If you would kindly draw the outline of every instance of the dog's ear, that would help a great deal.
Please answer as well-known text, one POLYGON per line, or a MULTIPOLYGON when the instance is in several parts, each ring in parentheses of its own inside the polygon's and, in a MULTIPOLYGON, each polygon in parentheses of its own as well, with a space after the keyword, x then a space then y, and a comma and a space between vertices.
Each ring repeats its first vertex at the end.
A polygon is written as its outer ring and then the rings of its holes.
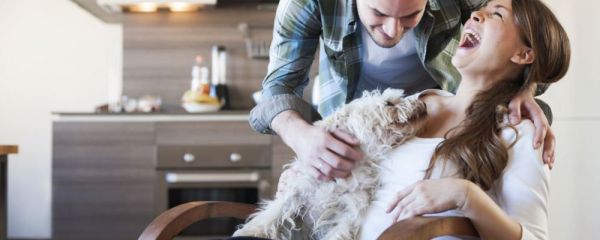
POLYGON ((404 90, 400 89, 396 89, 388 88, 382 94, 383 99, 385 99, 388 106, 389 105, 394 105, 399 103, 404 96, 404 90))

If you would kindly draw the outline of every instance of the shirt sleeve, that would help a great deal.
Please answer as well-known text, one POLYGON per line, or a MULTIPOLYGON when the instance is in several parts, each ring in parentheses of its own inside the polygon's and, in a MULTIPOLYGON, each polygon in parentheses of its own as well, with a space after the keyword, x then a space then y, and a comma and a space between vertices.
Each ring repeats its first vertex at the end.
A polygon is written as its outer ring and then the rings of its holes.
POLYGON ((510 128, 503 129, 503 136, 509 145, 516 139, 514 145, 509 151, 509 161, 501 178, 496 189, 497 199, 499 206, 512 218, 520 223, 522 227, 522 239, 526 240, 535 239, 548 239, 548 206, 550 175, 548 166, 543 163, 542 158, 542 147, 534 150, 532 145, 535 132, 535 128, 532 122, 528 120, 523 120, 522 123, 515 127, 518 131, 518 135, 510 128))
POLYGON ((273 133, 270 127, 271 121, 276 115, 285 110, 295 110, 306 120, 310 122, 314 121, 313 117, 316 112, 311 105, 301 99, 304 89, 307 85, 309 80, 308 75, 318 46, 321 33, 321 22, 319 4, 314 0, 280 0, 274 22, 273 38, 270 50, 270 60, 267 74, 263 82, 263 87, 261 101, 252 111, 250 115, 250 125, 257 131, 263 133, 273 133))

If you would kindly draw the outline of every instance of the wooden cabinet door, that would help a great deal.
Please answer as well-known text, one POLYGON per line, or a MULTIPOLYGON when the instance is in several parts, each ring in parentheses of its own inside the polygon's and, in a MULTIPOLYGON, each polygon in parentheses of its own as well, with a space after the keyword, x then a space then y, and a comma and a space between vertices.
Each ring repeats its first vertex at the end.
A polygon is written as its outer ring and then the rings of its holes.
POLYGON ((53 127, 53 182, 52 225, 53 239, 85 239, 89 240, 98 239, 136 239, 156 215, 154 208, 156 175, 154 167, 155 163, 154 123, 131 123, 105 122, 101 123, 85 122, 54 122, 53 127))

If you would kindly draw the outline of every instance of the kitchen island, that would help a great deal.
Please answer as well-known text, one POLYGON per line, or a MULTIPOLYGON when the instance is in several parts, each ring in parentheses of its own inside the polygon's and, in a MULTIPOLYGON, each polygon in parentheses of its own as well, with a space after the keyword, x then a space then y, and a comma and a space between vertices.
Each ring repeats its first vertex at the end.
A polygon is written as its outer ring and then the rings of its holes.
POLYGON ((174 204, 190 200, 187 195, 194 192, 180 190, 194 188, 201 189, 219 186, 218 192, 232 192, 226 189, 253 187, 260 197, 270 198, 280 174, 282 165, 293 157, 290 151, 277 136, 258 134, 251 129, 248 123, 249 111, 221 111, 210 113, 162 112, 154 113, 53 113, 53 217, 53 239, 135 239, 156 216, 174 204), (193 175, 195 180, 209 178, 210 183, 180 183, 167 176, 188 177, 193 175), (235 178, 246 176, 259 177, 243 184, 235 178))

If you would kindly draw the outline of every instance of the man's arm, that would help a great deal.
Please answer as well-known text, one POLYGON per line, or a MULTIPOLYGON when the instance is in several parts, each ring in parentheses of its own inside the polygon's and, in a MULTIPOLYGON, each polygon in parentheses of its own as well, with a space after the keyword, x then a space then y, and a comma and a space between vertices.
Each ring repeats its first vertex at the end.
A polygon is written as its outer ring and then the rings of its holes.
POLYGON ((312 122, 319 114, 306 102, 301 98, 304 87, 309 83, 308 74, 318 46, 321 27, 319 7, 316 0, 283 0, 279 3, 274 23, 273 38, 270 51, 270 59, 267 76, 264 78, 261 102, 252 111, 250 115, 250 124, 257 132, 273 134, 271 123, 274 117, 283 111, 292 110, 298 113, 306 122, 312 122))
POLYGON ((551 170, 555 159, 554 155, 555 145, 555 136, 550 126, 553 117, 550 107, 544 102, 538 99, 534 99, 534 96, 539 88, 536 84, 531 84, 528 89, 522 91, 511 100, 509 104, 509 108, 510 122, 514 125, 520 124, 522 116, 531 120, 532 120, 536 129, 535 137, 533 143, 533 147, 537 149, 539 147, 543 145, 543 161, 548 164, 551 170))
POLYGON ((311 166, 309 174, 321 180, 330 180, 336 177, 344 177, 348 176, 356 160, 362 159, 362 152, 353 148, 359 143, 356 139, 338 130, 330 132, 310 124, 320 117, 310 104, 301 99, 303 88, 308 84, 308 73, 317 49, 322 29, 319 5, 315 0, 281 0, 278 7, 275 22, 272 45, 270 51, 270 61, 267 75, 263 83, 263 89, 261 103, 252 110, 250 116, 250 125, 260 133, 278 134, 285 144, 292 148, 300 160, 311 166))

